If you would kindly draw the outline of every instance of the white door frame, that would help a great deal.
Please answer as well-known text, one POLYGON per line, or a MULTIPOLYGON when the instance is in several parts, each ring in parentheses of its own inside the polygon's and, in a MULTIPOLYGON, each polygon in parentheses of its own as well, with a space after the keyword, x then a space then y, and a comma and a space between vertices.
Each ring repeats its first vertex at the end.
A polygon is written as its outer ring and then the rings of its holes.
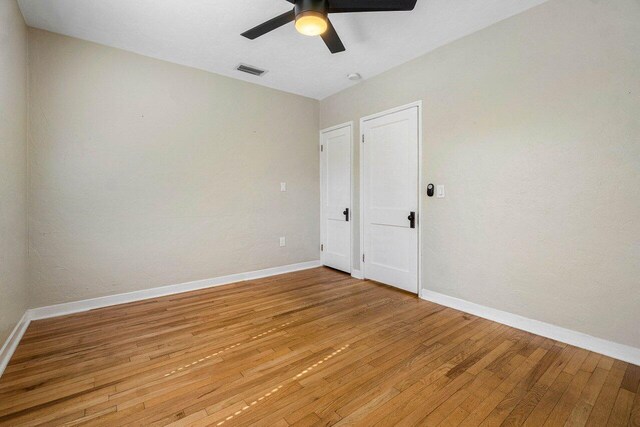
POLYGON ((360 205, 359 209, 360 231, 360 270, 362 278, 366 279, 366 262, 362 262, 364 251, 364 189, 363 185, 364 179, 364 160, 363 151, 366 143, 364 143, 364 122, 379 118, 386 115, 417 107, 418 113, 418 208, 417 218, 418 262, 418 270, 417 274, 418 286, 418 296, 420 295, 422 286, 422 251, 421 246, 423 205, 422 198, 423 172, 422 171, 423 162, 422 155, 423 133, 423 112, 422 99, 408 104, 397 107, 367 116, 360 118, 360 133, 359 172, 360 182, 359 201, 360 205))
MULTIPOLYGON (((353 215, 354 188, 353 183, 353 173, 354 145, 353 141, 354 123, 352 120, 344 123, 323 129, 319 131, 319 153, 321 150, 323 134, 346 127, 350 127, 350 160, 349 164, 350 168, 350 180, 349 184, 350 192, 350 213, 349 228, 350 236, 349 265, 349 273, 353 273, 353 244, 354 238, 353 215)), ((325 226, 323 218, 323 209, 324 203, 322 175, 322 155, 319 156, 320 170, 320 220, 321 224, 320 233, 320 240, 322 245, 323 243, 324 230, 325 226)), ((322 264, 324 265, 324 251, 320 250, 320 259, 322 264)))

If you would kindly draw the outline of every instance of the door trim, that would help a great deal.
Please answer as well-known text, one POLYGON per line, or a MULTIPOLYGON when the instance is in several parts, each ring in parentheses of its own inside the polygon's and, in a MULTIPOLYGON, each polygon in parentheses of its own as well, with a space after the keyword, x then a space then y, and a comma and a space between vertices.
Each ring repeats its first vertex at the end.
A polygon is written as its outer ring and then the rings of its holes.
POLYGON ((422 192, 423 178, 423 157, 422 153, 423 137, 423 106, 422 99, 414 102, 400 106, 367 116, 361 118, 359 128, 360 135, 359 140, 360 147, 359 156, 359 211, 360 233, 359 254, 360 270, 362 278, 366 280, 366 261, 362 262, 364 251, 364 211, 362 207, 364 206, 363 176, 364 172, 364 156, 362 155, 364 148, 363 138, 365 133, 363 131, 365 122, 398 112, 417 107, 418 113, 418 193, 417 233, 418 247, 417 249, 418 265, 417 279, 418 281, 418 296, 422 287, 422 244, 421 239, 423 228, 422 224, 423 204, 422 192))
MULTIPOLYGON (((350 180, 349 184, 350 192, 350 216, 349 227, 350 239, 349 262, 349 273, 353 273, 353 253, 354 231, 353 223, 354 187, 353 171, 354 169, 354 121, 350 121, 326 128, 319 131, 319 141, 318 152, 320 153, 322 142, 322 138, 323 134, 347 127, 350 127, 350 166, 350 180)), ((319 179, 320 191, 320 239, 321 245, 323 244, 324 228, 323 211, 322 213, 324 202, 323 198, 322 165, 322 155, 319 155, 320 175, 319 179)), ((320 261, 323 266, 324 264, 324 251, 320 250, 320 261)))

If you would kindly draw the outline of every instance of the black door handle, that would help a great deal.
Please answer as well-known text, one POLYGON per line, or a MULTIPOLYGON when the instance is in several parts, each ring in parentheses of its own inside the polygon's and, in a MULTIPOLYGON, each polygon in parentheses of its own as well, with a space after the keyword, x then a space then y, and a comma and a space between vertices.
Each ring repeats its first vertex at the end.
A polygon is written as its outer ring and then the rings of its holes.
POLYGON ((344 217, 345 215, 345 219, 348 223, 349 219, 349 208, 346 208, 343 212, 344 217))
POLYGON ((415 228, 415 212, 410 212, 410 214, 407 218, 410 222, 410 228, 415 228))

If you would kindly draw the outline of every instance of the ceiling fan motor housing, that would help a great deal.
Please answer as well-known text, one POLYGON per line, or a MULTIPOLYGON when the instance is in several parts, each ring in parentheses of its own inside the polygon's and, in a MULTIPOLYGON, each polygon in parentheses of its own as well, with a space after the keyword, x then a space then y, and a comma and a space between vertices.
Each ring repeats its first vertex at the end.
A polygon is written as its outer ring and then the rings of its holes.
POLYGON ((319 14, 325 16, 327 15, 328 4, 327 0, 297 0, 294 7, 296 18, 297 18, 303 15, 310 14, 319 14))

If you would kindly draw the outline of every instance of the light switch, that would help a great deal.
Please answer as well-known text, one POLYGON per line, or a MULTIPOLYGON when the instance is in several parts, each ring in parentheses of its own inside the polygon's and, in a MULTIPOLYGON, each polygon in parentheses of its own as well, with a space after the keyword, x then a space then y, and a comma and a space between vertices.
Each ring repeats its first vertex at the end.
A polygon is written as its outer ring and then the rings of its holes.
POLYGON ((282 192, 286 192, 286 182, 281 182, 280 185, 280 191, 282 192))
POLYGON ((436 197, 439 198, 444 198, 445 196, 445 186, 443 185, 437 185, 436 190, 436 197))
POLYGON ((285 247, 286 245, 286 238, 284 237, 280 237, 280 247, 285 247))

